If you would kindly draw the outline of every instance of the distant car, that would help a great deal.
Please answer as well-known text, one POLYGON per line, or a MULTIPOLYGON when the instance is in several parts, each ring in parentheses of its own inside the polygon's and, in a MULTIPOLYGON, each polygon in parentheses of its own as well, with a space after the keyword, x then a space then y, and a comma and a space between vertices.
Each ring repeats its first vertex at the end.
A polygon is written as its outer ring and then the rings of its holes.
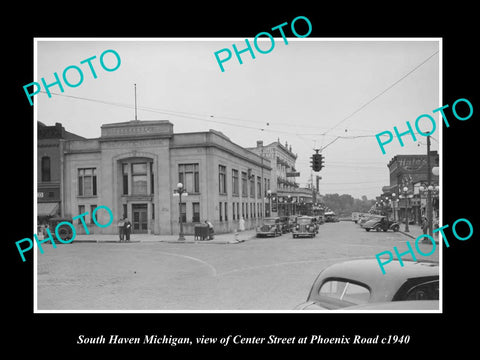
POLYGON ((325 213, 325 222, 338 222, 339 220, 335 213, 331 212, 327 213, 325 213))
POLYGON ((351 307, 358 305, 371 305, 374 309, 376 303, 394 302, 418 300, 439 300, 439 267, 437 262, 423 262, 403 261, 403 268, 396 259, 389 263, 389 267, 385 274, 382 273, 376 259, 364 259, 362 260, 353 260, 335 264, 329 266, 322 271, 314 282, 306 301, 295 308, 297 310, 328 310, 343 309, 347 310, 351 307))
POLYGON ((268 218, 265 218, 262 225, 256 228, 256 235, 257 237, 261 237, 274 236, 272 237, 280 236, 282 233, 282 223, 279 217, 272 217, 268 218))
POLYGON ((358 222, 358 223, 362 228, 367 221, 375 218, 379 218, 383 216, 382 215, 370 214, 362 214, 359 219, 358 222))
POLYGON ((317 226, 315 222, 313 217, 307 216, 298 216, 297 219, 295 227, 293 229, 292 233, 293 238, 302 237, 312 237, 312 238, 316 235, 317 231, 317 226))
POLYGON ((374 218, 369 220, 362 225, 362 226, 367 232, 371 230, 379 231, 383 231, 385 232, 389 230, 393 230, 395 232, 399 231, 400 227, 400 225, 396 222, 391 220, 387 220, 387 218, 383 216, 383 217, 374 218))

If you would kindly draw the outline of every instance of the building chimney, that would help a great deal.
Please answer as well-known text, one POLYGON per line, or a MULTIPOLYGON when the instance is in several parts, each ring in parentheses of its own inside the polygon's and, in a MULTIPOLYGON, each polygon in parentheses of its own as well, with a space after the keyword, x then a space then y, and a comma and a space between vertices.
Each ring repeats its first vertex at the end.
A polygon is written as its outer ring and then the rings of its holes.
POLYGON ((257 140, 257 149, 259 147, 263 147, 263 140, 257 140))

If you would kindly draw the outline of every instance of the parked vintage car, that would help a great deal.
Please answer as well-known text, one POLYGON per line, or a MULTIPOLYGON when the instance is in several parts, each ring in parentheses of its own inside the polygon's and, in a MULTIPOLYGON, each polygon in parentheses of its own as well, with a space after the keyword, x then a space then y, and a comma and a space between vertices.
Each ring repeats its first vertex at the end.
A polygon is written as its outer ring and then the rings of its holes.
MULTIPOLYGON (((439 300, 439 269, 438 262, 417 262, 403 260, 403 267, 398 260, 391 261, 387 272, 383 275, 376 259, 361 259, 348 261, 331 265, 321 271, 314 283, 305 302, 294 308, 298 310, 334 310, 338 309, 347 310, 354 306, 371 304, 370 309, 374 309, 376 303, 425 300, 439 300)), ((419 310, 424 308, 420 305, 419 310)))
POLYGON ((375 218, 379 218, 383 216, 381 215, 380 215, 365 213, 367 214, 361 214, 357 223, 362 227, 367 221, 375 218))
MULTIPOLYGON (((68 222, 72 224, 73 222, 72 218, 66 217, 60 217, 56 216, 49 219, 47 224, 50 231, 54 237, 56 236, 55 231, 58 225, 59 224, 63 222, 68 222)), ((63 241, 67 241, 71 240, 73 236, 73 232, 71 226, 65 224, 61 224, 57 229, 58 235, 63 241)), ((46 232, 44 229, 44 236, 47 236, 46 232)), ((45 229, 45 225, 44 228, 45 229)))
POLYGON ((302 237, 314 237, 318 231, 317 226, 315 222, 313 217, 307 216, 299 216, 298 218, 297 216, 296 224, 292 231, 293 235, 292 234, 293 238, 302 237))
POLYGON ((325 215, 325 222, 338 222, 339 220, 337 216, 334 212, 326 212, 325 215))
POLYGON ((389 220, 384 216, 376 218, 374 218, 369 220, 362 225, 362 226, 367 232, 371 230, 382 231, 387 232, 385 231, 392 230, 395 232, 399 231, 400 227, 399 223, 395 222, 396 221, 389 220))
POLYGON ((282 223, 280 218, 278 217, 271 217, 263 219, 263 224, 256 229, 256 236, 259 237, 274 236, 272 237, 280 236, 282 233, 282 223))

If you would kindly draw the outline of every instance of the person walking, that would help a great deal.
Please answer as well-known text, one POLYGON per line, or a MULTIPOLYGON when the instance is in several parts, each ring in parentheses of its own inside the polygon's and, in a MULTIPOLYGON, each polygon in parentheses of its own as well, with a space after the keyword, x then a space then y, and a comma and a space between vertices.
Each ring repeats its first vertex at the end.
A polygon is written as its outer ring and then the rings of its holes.
POLYGON ((125 225, 124 218, 123 216, 117 224, 119 233, 119 238, 121 243, 124 239, 124 233, 125 235, 124 228, 125 225))
POLYGON ((245 221, 243 217, 244 216, 242 216, 239 221, 239 231, 245 231, 245 221))
POLYGON ((125 239, 126 241, 130 241, 131 225, 131 224, 128 218, 125 217, 124 222, 124 227, 125 239))
POLYGON ((427 234, 428 232, 428 220, 426 216, 423 216, 422 221, 422 226, 423 234, 427 234))

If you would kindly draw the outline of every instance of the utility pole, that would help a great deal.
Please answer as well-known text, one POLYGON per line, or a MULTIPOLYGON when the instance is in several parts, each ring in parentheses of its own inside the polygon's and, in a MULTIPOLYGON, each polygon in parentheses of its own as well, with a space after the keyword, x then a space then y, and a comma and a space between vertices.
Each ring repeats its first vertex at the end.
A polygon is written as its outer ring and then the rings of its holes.
POLYGON ((135 106, 135 121, 137 121, 137 101, 136 88, 136 84, 134 84, 134 90, 135 106))
MULTIPOLYGON (((433 222, 432 215, 433 217, 432 200, 431 192, 429 189, 427 192, 427 204, 426 204, 428 227, 428 233, 431 237, 433 235, 432 226, 433 226, 433 222)), ((430 136, 427 136, 427 185, 429 188, 432 184, 431 183, 431 177, 432 173, 430 157, 430 136)))

